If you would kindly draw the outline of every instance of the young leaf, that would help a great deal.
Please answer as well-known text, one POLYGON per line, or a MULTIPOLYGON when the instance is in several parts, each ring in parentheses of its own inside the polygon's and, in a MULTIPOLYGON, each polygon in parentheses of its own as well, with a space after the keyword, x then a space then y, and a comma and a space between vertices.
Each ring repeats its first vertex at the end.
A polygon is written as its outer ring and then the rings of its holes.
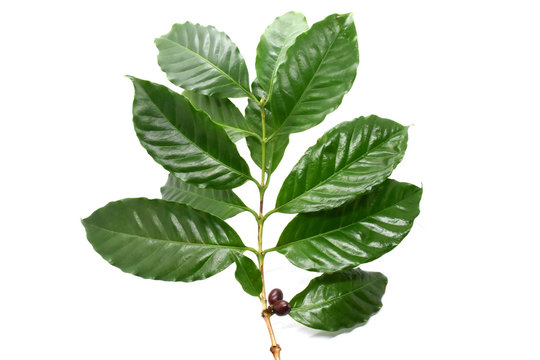
POLYGON ((187 282, 204 279, 216 274, 228 267, 234 260, 233 253, 246 251, 245 246, 235 231, 223 221, 210 214, 195 210, 186 205, 162 200, 150 200, 143 197, 112 202, 97 210, 89 217, 82 221, 86 229, 88 239, 98 253, 106 260, 123 271, 145 278, 172 281, 183 281, 187 282))
POLYGON ((161 85, 131 77, 135 88, 135 97, 133 105, 133 119, 137 135, 142 145, 155 160, 165 168, 183 181, 205 187, 220 189, 227 189, 239 186, 250 178, 249 167, 225 132, 223 128, 212 122, 207 114, 194 108, 190 101, 186 98, 161 85))
POLYGON ((244 291, 250 295, 258 297, 262 291, 262 281, 261 274, 259 269, 252 260, 245 256, 240 253, 234 253, 235 260, 236 266, 235 277, 242 287, 244 291))
POLYGON ((208 96, 186 90, 182 94, 191 101, 194 107, 207 113, 212 121, 225 128, 225 130, 233 142, 235 142, 243 138, 248 134, 253 133, 253 132, 245 118, 235 105, 228 99, 219 98, 212 96, 208 96))
POLYGON ((156 45, 159 50, 158 63, 171 82, 185 89, 195 91, 207 95, 214 95, 218 97, 239 97, 250 96, 248 71, 244 60, 238 48, 227 35, 211 26, 204 26, 187 22, 183 24, 174 24, 170 32, 155 40, 156 45))
POLYGON ((407 128, 390 120, 372 115, 366 118, 362 116, 352 121, 342 123, 325 133, 306 153, 295 166, 284 182, 277 198, 276 205, 276 211, 287 213, 310 212, 337 207, 363 193, 370 190, 374 186, 384 181, 403 158, 407 144, 407 128))
POLYGON ((288 224, 282 233, 276 247, 268 250, 283 253, 293 265, 307 270, 321 272, 332 272, 354 267, 378 258, 396 247, 409 232, 415 219, 419 213, 419 204, 423 190, 411 184, 397 182, 389 179, 376 187, 371 192, 362 195, 351 202, 333 210, 299 214, 288 224))
MULTIPOLYGON (((267 173, 270 174, 277 168, 283 157, 285 151, 289 143, 289 137, 286 135, 280 135, 270 140, 266 145, 266 155, 265 160, 267 173)), ((262 149, 260 140, 251 136, 247 136, 246 141, 253 161, 262 169, 262 149)))
MULTIPOLYGON (((252 136, 245 137, 249 149, 252 160, 262 169, 262 146, 259 138, 262 138, 261 112, 259 106, 252 100, 248 98, 248 104, 245 111, 247 121, 255 131, 258 137, 252 136)), ((276 169, 282 159, 289 142, 289 137, 287 134, 276 136, 266 143, 266 148, 265 161, 266 165, 265 169, 270 175, 276 169)), ((273 128, 268 124, 272 123, 272 115, 267 104, 265 111, 266 134, 273 134, 273 128)), ((266 97, 266 93, 261 87, 256 79, 252 84, 253 93, 259 98, 266 97)))
POLYGON ((276 18, 274 22, 267 27, 260 40, 257 50, 256 60, 255 67, 256 65, 257 76, 262 87, 267 93, 271 94, 271 89, 275 79, 279 65, 284 62, 287 49, 291 46, 298 35, 306 31, 309 27, 305 18, 302 14, 294 12, 289 12, 276 18))
POLYGON ((185 183, 170 173, 166 184, 161 188, 162 198, 165 200, 177 202, 188 205, 198 210, 204 211, 217 217, 224 220, 240 213, 248 210, 248 208, 236 194, 231 189, 221 190, 200 188, 196 186, 185 183))
POLYGON ((377 313, 382 306, 381 300, 385 292, 387 279, 383 274, 376 272, 366 272, 359 269, 351 269, 329 274, 325 274, 312 280, 307 287, 290 301, 291 308, 290 317, 302 324, 312 328, 328 331, 337 331, 341 329, 351 328, 366 323, 370 317, 377 313))
POLYGON ((358 48, 356 31, 351 13, 343 15, 332 15, 314 25, 306 32, 298 36, 294 44, 287 50, 286 59, 279 67, 273 89, 271 108, 273 116, 273 127, 276 134, 285 134, 303 131, 312 127, 323 121, 326 115, 336 109, 340 104, 344 95, 351 87, 355 77, 358 64, 358 48))

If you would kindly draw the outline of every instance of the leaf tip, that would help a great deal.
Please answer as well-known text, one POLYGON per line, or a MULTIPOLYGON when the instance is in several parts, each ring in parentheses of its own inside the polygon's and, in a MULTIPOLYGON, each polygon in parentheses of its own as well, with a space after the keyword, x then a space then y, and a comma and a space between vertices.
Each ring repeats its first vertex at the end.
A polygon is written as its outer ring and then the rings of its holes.
POLYGON ((137 80, 137 78, 131 75, 127 74, 123 76, 129 79, 133 82, 137 80))

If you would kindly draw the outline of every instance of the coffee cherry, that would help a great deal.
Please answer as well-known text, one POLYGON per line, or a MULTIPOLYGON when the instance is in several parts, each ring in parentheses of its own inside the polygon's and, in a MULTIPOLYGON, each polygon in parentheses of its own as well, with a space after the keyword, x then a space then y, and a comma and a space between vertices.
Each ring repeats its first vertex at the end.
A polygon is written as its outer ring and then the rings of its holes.
POLYGON ((273 304, 272 308, 274 313, 279 316, 284 316, 288 314, 291 310, 291 308, 288 302, 284 300, 278 300, 273 304))
POLYGON ((272 305, 278 301, 283 299, 283 294, 281 290, 277 288, 276 288, 272 290, 271 291, 268 296, 268 301, 270 305, 272 305))

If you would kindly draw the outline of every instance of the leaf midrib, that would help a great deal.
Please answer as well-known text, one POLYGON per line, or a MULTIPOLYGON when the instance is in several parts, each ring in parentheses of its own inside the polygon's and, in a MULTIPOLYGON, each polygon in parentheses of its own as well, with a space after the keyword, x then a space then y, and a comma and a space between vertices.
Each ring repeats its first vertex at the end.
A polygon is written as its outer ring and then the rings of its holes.
MULTIPOLYGON (((216 158, 208 152, 202 148, 191 139, 188 137, 179 129, 174 124, 162 111, 160 107, 156 105, 156 103, 146 90, 141 85, 141 88, 145 93, 149 99, 151 99, 154 106, 168 123, 182 135, 182 137, 189 141, 192 145, 198 149, 203 153, 231 171, 249 180, 250 176, 236 169, 231 166, 224 163, 220 160, 216 158)), ((166 90, 173 94, 173 96, 180 96, 185 98, 195 111, 204 114, 213 124, 213 122, 205 112, 196 108, 189 100, 188 98, 180 94, 178 94, 169 89, 165 87, 166 90)), ((242 160, 244 159, 237 152, 239 158, 242 160)), ((234 147, 235 146, 227 135, 227 137, 234 147)), ((176 172, 174 169, 170 171, 176 172)))
MULTIPOLYGON (((314 74, 303 91, 299 99, 295 104, 285 119, 279 127, 274 132, 270 137, 274 137, 275 135, 279 135, 280 131, 283 127, 289 120, 291 116, 294 112, 296 108, 302 101, 305 95, 308 88, 310 88, 311 84, 319 71, 331 48, 333 48, 335 42, 339 36, 344 30, 343 26, 334 39, 329 47, 328 47, 320 61, 314 74)), ((303 35, 308 33, 309 31, 299 35, 299 37, 303 35)), ((286 51, 288 51, 294 46, 292 46, 286 51)), ((307 35, 304 36, 307 37, 307 35)))
MULTIPOLYGON (((390 140, 395 138, 403 133, 407 132, 408 127, 402 127, 404 128, 394 133, 384 141, 374 147, 369 149, 369 151, 365 153, 361 156, 352 161, 348 164, 333 174, 323 181, 317 184, 299 195, 292 198, 285 203, 275 208, 274 211, 278 211, 285 206, 298 199, 305 196, 311 192, 325 185, 329 182, 336 176, 349 169, 353 165, 358 162, 364 159, 375 150, 379 148, 390 141, 390 140)), ((293 167, 292 173, 295 169, 293 167)))
POLYGON ((134 234, 124 233, 110 229, 91 223, 87 221, 84 221, 85 225, 101 230, 115 234, 125 236, 134 237, 143 240, 155 241, 160 242, 186 246, 204 247, 215 248, 226 250, 247 250, 247 247, 235 246, 230 246, 217 244, 193 243, 181 241, 177 241, 161 239, 154 238, 146 236, 147 237, 134 234))
POLYGON ((353 294, 361 290, 374 283, 375 282, 379 281, 379 279, 375 279, 370 281, 362 286, 351 291, 349 291, 343 294, 333 298, 315 304, 304 306, 298 307, 294 307, 291 311, 291 312, 295 312, 305 310, 314 309, 312 308, 322 307, 328 304, 334 303, 335 302, 343 298, 353 294))
POLYGON ((382 212, 392 207, 394 207, 407 200, 411 197, 415 195, 420 189, 415 189, 415 191, 410 194, 397 202, 385 207, 385 208, 378 211, 370 215, 354 221, 354 222, 345 226, 337 228, 318 234, 305 238, 296 240, 267 250, 267 252, 272 251, 278 251, 282 249, 293 245, 299 242, 301 242, 324 236, 333 232, 342 231, 347 228, 355 225, 360 222, 364 221, 369 218, 376 216, 382 212))
POLYGON ((234 78, 219 67, 208 59, 207 59, 195 51, 177 42, 165 37, 162 37, 159 39, 166 40, 195 55, 202 60, 210 65, 215 69, 217 70, 227 78, 235 85, 237 86, 245 93, 250 97, 250 93, 244 86, 237 82, 234 78))

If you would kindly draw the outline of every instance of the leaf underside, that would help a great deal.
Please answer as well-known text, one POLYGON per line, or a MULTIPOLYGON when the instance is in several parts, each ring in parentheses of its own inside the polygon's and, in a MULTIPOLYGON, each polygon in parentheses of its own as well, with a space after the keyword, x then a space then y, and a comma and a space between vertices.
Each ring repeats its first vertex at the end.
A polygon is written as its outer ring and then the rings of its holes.
POLYGON ((194 185, 187 184, 170 173, 166 183, 161 189, 162 197, 165 200, 177 202, 188 205, 198 210, 204 211, 217 217, 224 220, 247 210, 247 207, 237 195, 231 189, 221 190, 200 188, 194 185))

